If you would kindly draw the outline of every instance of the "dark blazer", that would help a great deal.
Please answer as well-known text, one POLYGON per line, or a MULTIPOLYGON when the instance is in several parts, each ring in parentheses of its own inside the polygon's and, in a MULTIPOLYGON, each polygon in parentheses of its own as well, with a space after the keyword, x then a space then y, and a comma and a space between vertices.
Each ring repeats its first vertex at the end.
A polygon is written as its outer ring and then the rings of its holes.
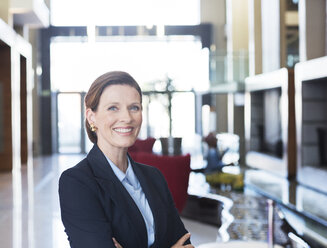
MULTIPOLYGON (((94 146, 85 159, 80 162, 75 166, 63 172, 59 181, 59 193, 62 219, 71 247, 76 248, 106 248, 115 247, 112 241, 113 236, 121 244, 123 248, 135 247, 144 248, 148 246, 146 226, 141 213, 128 192, 116 176, 107 161, 104 155, 97 145, 94 146)), ((175 207, 166 182, 159 170, 153 167, 137 163, 130 158, 132 167, 141 185, 153 214, 155 229, 155 241, 152 247, 159 247, 168 248, 175 244, 179 238, 183 236, 187 231, 184 226, 175 207)))

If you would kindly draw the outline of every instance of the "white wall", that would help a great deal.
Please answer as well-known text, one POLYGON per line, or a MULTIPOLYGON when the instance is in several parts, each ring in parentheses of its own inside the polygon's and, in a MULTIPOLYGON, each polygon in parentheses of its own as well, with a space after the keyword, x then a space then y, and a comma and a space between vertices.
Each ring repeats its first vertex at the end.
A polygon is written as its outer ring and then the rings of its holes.
POLYGON ((249 0, 249 76, 253 76, 257 74, 261 74, 262 72, 262 45, 261 12, 261 0, 249 0))
POLYGON ((262 69, 263 73, 272 71, 276 70, 280 68, 280 5, 279 1, 262 0, 261 4, 262 16, 261 14, 262 20, 262 69))

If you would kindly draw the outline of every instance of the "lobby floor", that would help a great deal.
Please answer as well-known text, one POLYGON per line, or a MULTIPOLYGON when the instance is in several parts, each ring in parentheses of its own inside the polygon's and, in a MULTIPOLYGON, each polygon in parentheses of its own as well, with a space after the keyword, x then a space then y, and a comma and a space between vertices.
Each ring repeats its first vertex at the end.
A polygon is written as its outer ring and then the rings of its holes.
MULTIPOLYGON (((4 173, 0 173, 0 247, 5 248, 65 248, 69 246, 60 217, 60 211, 58 199, 58 178, 63 170, 74 165, 84 157, 83 155, 55 155, 47 157, 43 157, 33 158, 33 170, 27 170, 27 167, 23 165, 20 171, 4 173)), ((214 226, 183 218, 186 227, 192 234, 191 240, 194 245, 216 241, 218 233, 218 228, 214 226)))
MULTIPOLYGON (((62 171, 74 165, 82 159, 85 155, 53 155, 53 156, 33 158, 33 168, 29 169, 23 165, 20 171, 0 173, 0 248, 68 248, 69 244, 61 221, 58 194, 58 180, 62 171)), ((232 202, 228 208, 228 214, 224 215, 225 227, 219 229, 217 225, 208 224, 184 217, 182 219, 186 227, 192 234, 191 238, 193 245, 198 246, 205 243, 218 242, 230 240, 250 240, 265 241, 267 236, 267 218, 265 206, 266 202, 262 197, 258 198, 254 195, 234 192, 228 190, 210 195, 218 200, 229 199, 226 203, 232 202)), ((281 188, 288 192, 289 187, 282 187, 284 184, 278 180, 270 180, 268 175, 264 175, 260 172, 250 173, 247 177, 251 184, 262 189, 271 190, 277 196, 285 195, 276 191, 281 188)), ((196 193, 198 187, 209 187, 201 173, 191 173, 190 183, 196 179, 196 188, 189 187, 189 194, 196 193)), ((307 198, 311 199, 314 195, 302 190, 302 196, 296 199, 303 201, 307 198)), ((325 205, 316 204, 320 214, 325 212, 325 205)), ((320 195, 315 197, 322 203, 324 199, 320 195)), ((292 198, 288 193, 288 200, 292 198)), ((304 208, 307 204, 301 204, 304 208)), ((313 208, 311 203, 309 208, 313 208)), ((312 224, 309 229, 313 229, 312 224)), ((312 202, 317 203, 316 199, 312 202)))

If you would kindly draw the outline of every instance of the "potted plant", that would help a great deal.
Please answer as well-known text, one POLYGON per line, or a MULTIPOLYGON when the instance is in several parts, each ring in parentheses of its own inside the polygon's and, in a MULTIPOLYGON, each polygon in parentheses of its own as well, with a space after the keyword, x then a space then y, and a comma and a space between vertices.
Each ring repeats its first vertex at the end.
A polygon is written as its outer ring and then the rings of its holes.
MULTIPOLYGON (((167 110, 169 122, 169 136, 167 137, 161 137, 160 139, 162 150, 162 154, 165 155, 179 155, 182 153, 181 148, 182 142, 182 138, 180 137, 173 137, 172 134, 172 101, 173 93, 176 92, 175 88, 172 83, 172 79, 168 77, 165 78, 167 79, 152 82, 152 85, 157 84, 161 84, 163 90, 156 90, 151 93, 158 94, 162 94, 166 95, 168 99, 167 110)), ((155 87, 153 88, 157 88, 159 87, 155 87)))

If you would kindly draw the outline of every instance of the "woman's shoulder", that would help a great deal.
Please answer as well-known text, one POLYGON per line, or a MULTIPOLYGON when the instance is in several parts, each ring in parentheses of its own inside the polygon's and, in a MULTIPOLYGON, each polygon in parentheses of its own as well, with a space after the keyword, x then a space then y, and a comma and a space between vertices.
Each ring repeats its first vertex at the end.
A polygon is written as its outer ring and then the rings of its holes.
POLYGON ((86 206, 91 199, 98 199, 99 193, 99 187, 88 162, 87 159, 84 159, 74 166, 65 170, 61 175, 59 179, 58 188, 59 195, 60 199, 60 202, 74 202, 70 204, 81 204, 86 206))
POLYGON ((90 180, 93 176, 93 174, 91 169, 86 158, 84 158, 84 159, 74 166, 69 168, 62 172, 61 176, 60 177, 60 181, 65 180, 65 178, 74 178, 77 180, 90 180))

